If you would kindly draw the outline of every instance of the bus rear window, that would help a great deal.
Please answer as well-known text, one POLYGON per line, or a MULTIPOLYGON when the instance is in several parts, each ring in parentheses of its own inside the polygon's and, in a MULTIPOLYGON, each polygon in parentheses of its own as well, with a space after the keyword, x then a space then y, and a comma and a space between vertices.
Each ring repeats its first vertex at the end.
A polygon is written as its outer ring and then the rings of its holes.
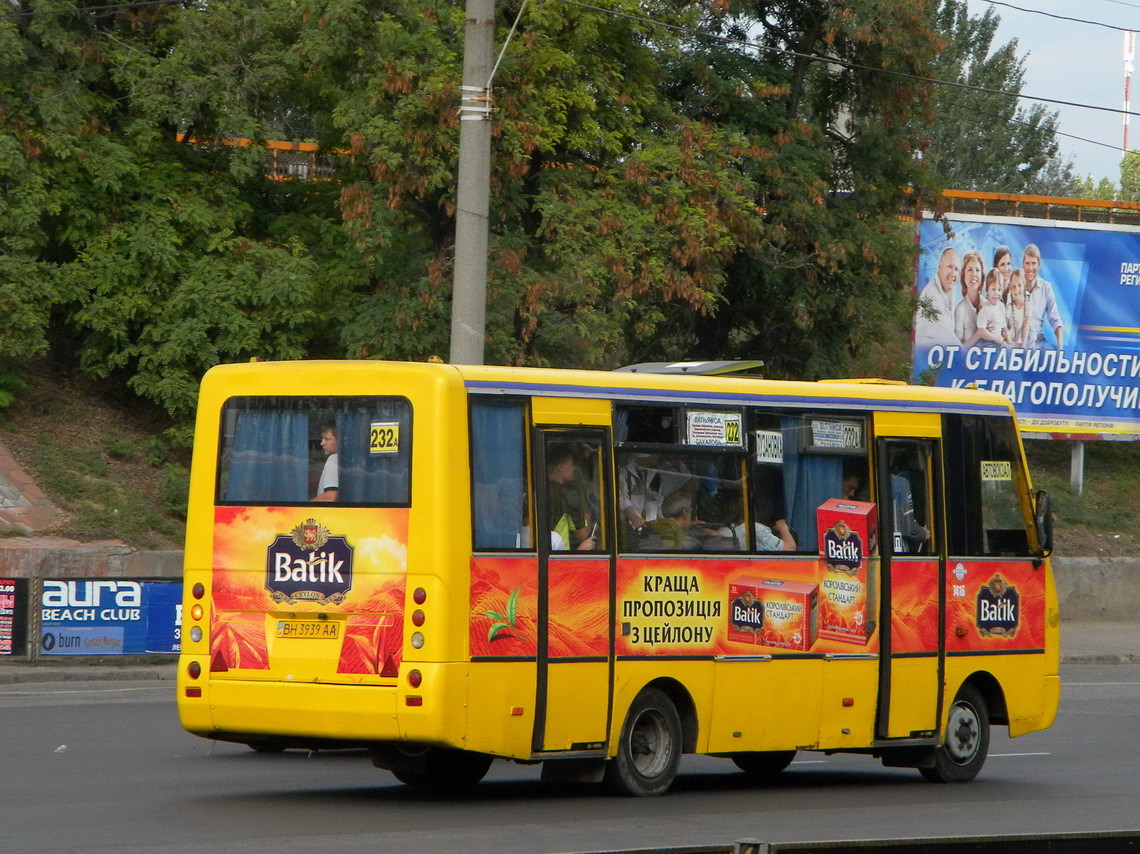
POLYGON ((217 504, 260 505, 286 505, 323 502, 360 506, 406 506, 410 503, 411 407, 405 398, 361 397, 243 397, 229 399, 223 407, 217 496, 217 504))

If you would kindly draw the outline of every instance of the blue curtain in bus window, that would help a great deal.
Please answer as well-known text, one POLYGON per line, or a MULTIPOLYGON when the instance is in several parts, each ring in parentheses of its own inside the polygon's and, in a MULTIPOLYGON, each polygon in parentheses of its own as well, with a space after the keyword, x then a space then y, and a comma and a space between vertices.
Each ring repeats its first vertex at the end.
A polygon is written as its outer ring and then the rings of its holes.
POLYGON ((819 505, 831 498, 842 496, 843 460, 841 456, 822 454, 800 454, 799 449, 799 428, 802 423, 799 418, 784 418, 781 422, 783 437, 784 464, 783 468, 786 518, 788 523, 796 532, 801 550, 814 551, 819 547, 816 523, 816 511, 819 505))
POLYGON ((308 417, 306 412, 259 410, 239 410, 236 419, 232 461, 225 497, 226 501, 266 504, 302 502, 307 501, 308 417))
POLYGON ((616 442, 620 444, 628 440, 628 429, 629 413, 627 408, 618 406, 614 408, 615 418, 615 432, 616 442))
POLYGON ((479 549, 507 549, 532 546, 522 535, 526 523, 524 517, 526 508, 524 411, 521 406, 473 403, 471 409, 471 442, 475 547, 479 549))
POLYGON ((340 410, 336 415, 338 444, 339 502, 377 504, 406 505, 409 500, 411 441, 410 417, 406 403, 374 403, 367 409, 340 410), (372 447, 372 428, 382 429, 393 424, 397 426, 398 432, 390 432, 396 445, 372 447))

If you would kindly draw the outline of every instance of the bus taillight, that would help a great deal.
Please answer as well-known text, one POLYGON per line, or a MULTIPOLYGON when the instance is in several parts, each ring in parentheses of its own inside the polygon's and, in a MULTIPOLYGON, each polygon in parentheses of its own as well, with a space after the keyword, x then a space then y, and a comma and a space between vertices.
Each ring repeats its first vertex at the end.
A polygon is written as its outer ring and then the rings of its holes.
POLYGON ((408 683, 413 688, 419 688, 422 682, 422 675, 420 671, 416 670, 411 670, 408 674, 408 683))

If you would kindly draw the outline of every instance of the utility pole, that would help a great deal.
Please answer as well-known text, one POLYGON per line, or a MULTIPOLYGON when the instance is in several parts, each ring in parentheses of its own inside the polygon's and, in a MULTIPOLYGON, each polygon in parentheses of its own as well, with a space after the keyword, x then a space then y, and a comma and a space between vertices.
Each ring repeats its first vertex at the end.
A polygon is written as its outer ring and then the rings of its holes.
POLYGON ((460 119, 460 130, 450 360, 454 364, 482 364, 484 359, 491 138, 491 104, 490 85, 494 49, 494 0, 467 0, 460 119))

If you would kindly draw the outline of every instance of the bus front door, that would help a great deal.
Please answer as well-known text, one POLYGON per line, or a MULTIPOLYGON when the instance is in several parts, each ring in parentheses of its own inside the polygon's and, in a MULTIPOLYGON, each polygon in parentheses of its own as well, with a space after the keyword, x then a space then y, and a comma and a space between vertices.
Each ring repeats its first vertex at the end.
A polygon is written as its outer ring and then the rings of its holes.
POLYGON ((944 592, 945 554, 938 441, 931 439, 879 439, 877 446, 877 468, 880 502, 880 554, 882 558, 882 617, 880 639, 880 684, 876 733, 878 739, 927 738, 938 731, 944 662, 944 592))
POLYGON ((609 501, 610 443, 607 429, 538 428, 534 442, 537 489, 539 577, 536 716, 532 747, 535 753, 573 753, 579 755, 603 755, 607 743, 612 679, 612 619, 613 525, 609 501))

